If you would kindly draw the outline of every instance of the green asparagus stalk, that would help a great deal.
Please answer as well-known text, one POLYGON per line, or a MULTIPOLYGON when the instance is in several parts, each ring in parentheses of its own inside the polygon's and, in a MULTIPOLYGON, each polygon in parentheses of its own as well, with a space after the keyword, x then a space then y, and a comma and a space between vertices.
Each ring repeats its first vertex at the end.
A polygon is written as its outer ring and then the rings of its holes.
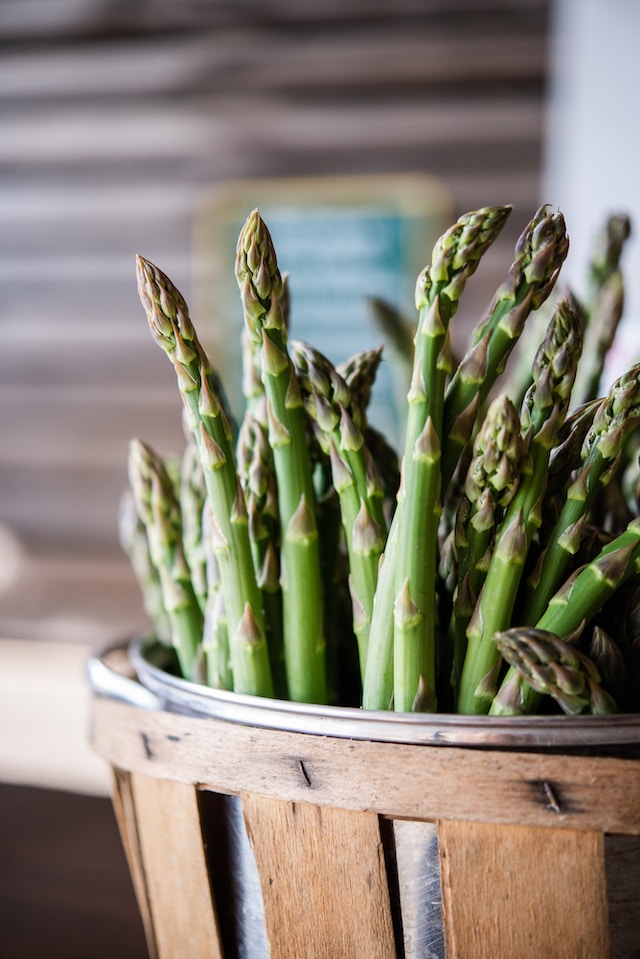
POLYGON ((280 522, 285 661, 289 696, 296 701, 321 703, 326 701, 325 647, 321 571, 311 466, 306 444, 306 426, 302 401, 287 349, 287 333, 279 302, 282 283, 270 234, 258 212, 254 211, 247 220, 239 237, 236 259, 236 274, 242 297, 246 327, 252 340, 260 351, 260 367, 267 400, 267 418, 277 480, 280 522))
POLYGON ((208 498, 213 516, 214 547, 219 566, 228 629, 235 691, 271 697, 273 691, 260 594, 253 568, 245 502, 237 475, 232 443, 233 433, 230 417, 219 383, 203 350, 190 319, 186 302, 171 282, 156 266, 138 256, 138 288, 152 335, 174 365, 180 391, 202 462, 208 498))
POLYGON ((510 208, 487 208, 464 216, 435 244, 431 265, 419 275, 416 287, 416 307, 419 313, 412 378, 409 392, 405 448, 397 512, 399 528, 394 566, 394 701, 396 710, 435 709, 436 685, 436 659, 435 655, 437 531, 441 507, 441 487, 440 470, 445 382, 450 371, 449 322, 455 311, 467 280, 475 271, 481 257, 498 235, 510 212, 510 208))
POLYGON ((184 556, 180 508, 173 483, 160 459, 149 446, 138 440, 132 440, 129 448, 128 475, 138 514, 146 529, 151 559, 158 572, 164 605, 171 627, 171 641, 176 651, 184 677, 194 680, 199 679, 200 659, 200 644, 202 636, 203 616, 193 588, 189 569, 184 556))
POLYGON ((496 530, 503 512, 515 495, 518 487, 523 458, 523 442, 520 430, 520 419, 509 397, 502 393, 491 404, 473 446, 473 457, 468 471, 455 527, 455 550, 458 558, 457 583, 454 594, 452 620, 449 633, 453 656, 453 684, 455 693, 459 683, 466 646, 466 631, 486 574, 496 530))
POLYGON ((568 239, 563 214, 549 212, 548 206, 541 206, 521 235, 516 245, 514 261, 505 280, 496 293, 486 316, 473 332, 470 346, 448 384, 445 400, 443 430, 446 441, 443 451, 442 473, 444 489, 448 484, 462 451, 471 438, 478 414, 523 330, 528 315, 543 304, 553 289, 568 251, 568 239))
POLYGON ((464 713, 486 713, 497 690, 498 651, 492 640, 494 633, 509 628, 516 598, 532 539, 541 522, 550 451, 556 443, 560 427, 566 415, 582 342, 580 319, 574 299, 568 296, 557 307, 545 338, 536 355, 533 368, 533 384, 525 396, 521 416, 523 430, 530 457, 530 471, 523 473, 518 490, 507 509, 489 566, 482 593, 467 630, 468 646, 461 678, 458 711, 464 713))
POLYGON ((185 557, 190 570, 194 591, 203 613, 206 607, 208 589, 206 567, 206 552, 203 540, 203 513, 206 496, 206 489, 202 467, 197 447, 191 436, 187 441, 180 465, 179 498, 182 521, 182 535, 185 557))
POLYGON ((373 321, 382 334, 389 349, 390 361, 392 367, 393 377, 392 383, 399 402, 403 402, 406 394, 406 384, 410 379, 413 359, 415 324, 402 314, 400 310, 387 301, 379 297, 371 297, 368 301, 373 321))
POLYGON ((266 430, 248 407, 239 430, 237 449, 238 471, 246 502, 252 552, 257 580, 261 590, 271 667, 276 694, 281 698, 286 696, 286 682, 284 668, 282 597, 280 584, 278 496, 272 451, 269 445, 266 430))
POLYGON ((336 366, 336 371, 345 381, 350 397, 350 412, 356 426, 361 430, 365 430, 367 426, 367 411, 371 396, 372 389, 382 357, 382 347, 377 347, 356 354, 344 362, 336 366))
POLYGON ((593 423, 593 419, 602 401, 599 399, 573 409, 560 428, 557 444, 551 452, 549 463, 549 472, 545 505, 547 512, 558 512, 557 501, 563 494, 574 470, 578 469, 582 461, 582 450, 585 439, 593 423))
MULTIPOLYGON (((265 392, 261 374, 260 344, 251 335, 246 325, 241 331, 242 357, 242 388, 246 406, 246 411, 266 429, 267 425, 265 392)), ((285 327, 288 326, 289 292, 288 274, 282 274, 279 301, 285 327)))
MULTIPOLYGON (((354 631, 358 642, 360 668, 362 677, 366 668, 370 624, 377 581, 379 560, 385 541, 386 527, 383 509, 383 491, 374 461, 366 448, 363 436, 351 414, 353 408, 349 387, 328 359, 308 344, 290 340, 289 349, 307 411, 314 426, 320 446, 329 457, 334 487, 338 494, 349 562, 350 574, 349 584, 352 602, 354 631)), ((355 413, 361 419, 360 408, 355 413)))
POLYGON ((493 638, 500 653, 530 688, 539 694, 550 696, 557 702, 566 714, 575 715, 586 712, 594 714, 609 714, 617 711, 615 701, 600 685, 600 676, 594 663, 577 649, 551 632, 540 628, 520 627, 497 633, 493 638))
MULTIPOLYGON (((394 602, 397 595, 396 578, 396 567, 399 537, 398 509, 396 507, 381 562, 369 638, 369 646, 363 691, 363 706, 368 709, 388 709, 395 705, 394 694, 394 602)), ((465 217, 443 236, 434 249, 433 260, 435 282, 431 289, 438 304, 438 291, 442 284, 442 275, 447 273, 442 268, 443 254, 455 242, 458 232, 465 222, 465 217)), ((474 271, 479 258, 487 247, 480 242, 475 253, 470 251, 469 272, 461 271, 461 286, 457 292, 454 283, 448 295, 443 292, 444 317, 448 319, 453 313, 466 278, 474 271)), ((501 210, 481 211, 477 214, 479 223, 486 215, 489 227, 486 235, 492 239, 491 225, 497 235, 509 211, 509 207, 501 210)), ((427 382, 420 367, 425 350, 424 345, 425 338, 420 332, 423 318, 421 310, 415 346, 416 352, 415 364, 418 380, 422 377, 427 382)), ((434 673, 429 654, 435 655, 435 622, 431 628, 432 643, 430 651, 424 643, 423 657, 427 662, 429 672, 434 673)), ((426 286, 430 271, 425 270, 418 281, 418 288, 426 286)), ((420 643, 414 648, 419 674, 420 664, 420 643)), ((459 271, 462 260, 453 256, 454 268, 459 271)), ((434 517, 433 540, 437 538, 437 518, 434 517)), ((414 415, 412 430, 419 435, 414 415)), ((414 675, 415 690, 421 682, 414 675)), ((435 578, 435 559, 431 578, 435 578)), ((435 606, 435 582, 433 604, 435 606)), ((441 372, 446 376, 446 369, 441 372)))
POLYGON ((171 627, 164 605, 159 573, 151 558, 146 529, 138 513, 130 486, 123 493, 120 499, 118 517, 119 542, 130 562, 142 594, 143 607, 151 623, 153 634, 159 641, 169 644, 171 640, 171 627))
POLYGON ((588 648, 588 655, 601 677, 603 686, 611 693, 615 701, 620 704, 624 694, 625 676, 626 670, 624 654, 619 644, 601 627, 596 625, 593 629, 588 648))
POLYGON ((524 623, 535 623, 542 615, 549 599, 562 580, 572 556, 578 551, 583 527, 596 494, 611 481, 618 465, 626 438, 640 423, 640 365, 634 367, 615 381, 607 396, 600 404, 582 447, 582 464, 568 490, 566 500, 548 540, 548 544, 536 573, 534 581, 530 584, 521 617, 524 623))
POLYGON ((208 501, 205 501, 203 513, 203 540, 206 562, 207 600, 204 615, 202 646, 206 664, 207 682, 211 687, 231 691, 234 687, 228 625, 226 615, 219 566, 213 547, 214 538, 213 533, 214 521, 208 501))
POLYGON ((628 216, 619 214, 608 217, 605 227, 597 237, 589 270, 587 290, 583 309, 585 318, 585 339, 584 360, 578 371, 573 395, 574 403, 579 405, 597 397, 607 354, 613 342, 623 312, 624 298, 623 278, 619 265, 623 247, 630 234, 630 221, 628 216))
POLYGON ((601 550, 597 557, 568 581, 550 600, 545 611, 536 625, 554 632, 561 636, 566 636, 573 632, 584 622, 588 622, 601 608, 604 603, 621 585, 629 576, 638 571, 640 555, 640 519, 634 519, 628 525, 625 531, 617 536, 601 550))
MULTIPOLYGON (((625 531, 604 546, 596 558, 575 573, 551 598, 544 613, 534 627, 549 631, 560 637, 568 637, 580 631, 601 609, 604 604, 629 577, 640 571, 640 518, 630 522, 625 531)), ((533 712, 537 703, 537 696, 521 684, 513 670, 509 670, 490 708, 491 715, 509 715, 533 712)))

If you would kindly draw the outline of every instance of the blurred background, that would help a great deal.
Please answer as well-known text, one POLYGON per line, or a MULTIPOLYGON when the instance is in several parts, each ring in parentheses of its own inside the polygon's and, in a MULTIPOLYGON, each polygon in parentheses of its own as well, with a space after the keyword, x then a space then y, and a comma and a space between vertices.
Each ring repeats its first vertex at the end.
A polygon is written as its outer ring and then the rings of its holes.
MULTIPOLYGON (((37 874, 39 908, 49 910, 51 955, 87 955, 87 946, 67 938, 77 919, 91 915, 91 955, 145 955, 124 863, 106 867, 105 849, 120 855, 108 808, 106 770, 86 749, 84 662, 89 653, 145 627, 136 584, 117 541, 117 509, 126 478, 127 441, 138 435, 163 452, 182 448, 180 406, 173 371, 150 338, 136 290, 134 256, 139 251, 169 274, 191 304, 197 326, 214 345, 240 334, 222 325, 215 253, 240 209, 264 204, 278 213, 294 195, 304 208, 322 177, 323 189, 362 193, 363 204, 396 203, 403 178, 416 177, 415 200, 430 229, 478 205, 511 203, 515 213, 468 288, 454 334, 461 343, 510 265, 516 238, 541 201, 564 210, 573 243, 566 274, 580 286, 590 236, 612 209, 635 212, 638 134, 630 118, 639 17, 634 0, 467 0, 194 0, 0 0, 0 769, 0 821, 11 822, 0 878, 0 908, 13 917, 12 933, 0 947, 1 957, 35 954, 37 943, 17 918, 30 903, 37 874), (51 851, 51 862, 67 862, 68 897, 53 901, 56 869, 40 865, 35 849, 51 851), (85 850, 75 858, 47 844, 73 818, 66 848, 85 850), (98 858, 103 864, 99 881, 90 870, 98 858)), ((633 345, 638 296, 632 282, 625 335, 633 345)), ((408 257, 426 264, 431 250, 426 241, 408 257)), ((364 346, 381 341, 374 326, 363 328, 364 346)))

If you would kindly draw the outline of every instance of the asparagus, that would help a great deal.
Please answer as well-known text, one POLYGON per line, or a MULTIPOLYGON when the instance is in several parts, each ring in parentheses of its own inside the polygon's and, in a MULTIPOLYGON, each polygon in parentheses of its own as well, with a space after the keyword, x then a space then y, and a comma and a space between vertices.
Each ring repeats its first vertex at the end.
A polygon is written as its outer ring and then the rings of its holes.
POLYGON ((521 617, 524 623, 535 623, 542 614, 550 597, 561 582, 570 560, 579 548, 582 530, 597 492, 611 481, 620 460, 625 439, 640 423, 640 365, 634 367, 615 381, 606 397, 599 406, 582 446, 582 464, 568 490, 566 500, 548 540, 548 544, 536 573, 535 579, 530 585, 521 617))
POLYGON ((118 525, 119 541, 130 562, 142 594, 143 607, 151 623, 155 638, 166 643, 171 642, 171 628, 163 600, 159 574, 151 558, 146 528, 138 513, 130 486, 123 493, 120 499, 118 515, 118 525))
MULTIPOLYGON (((468 255, 466 270, 463 256, 458 257, 456 246, 460 241, 466 222, 474 219, 472 214, 463 217, 437 242, 432 258, 433 282, 428 267, 418 279, 416 294, 419 312, 419 323, 415 338, 414 377, 419 385, 421 381, 431 384, 421 367, 425 358, 425 336, 421 330, 428 317, 428 310, 422 308, 422 290, 429 286, 435 303, 434 314, 442 299, 444 319, 448 320, 453 314, 466 279, 476 268, 479 258, 502 227, 510 208, 501 208, 478 211, 475 227, 486 220, 487 232, 481 231, 476 240, 462 246, 462 251, 468 255), (448 292, 443 284, 446 278, 447 251, 449 252, 450 268, 459 285, 454 282, 448 292)), ((397 596, 396 575, 396 557, 399 539, 398 509, 396 508, 381 561, 369 637, 369 646, 363 691, 363 706, 370 709, 389 709, 393 702, 396 708, 405 708, 411 694, 402 699, 402 707, 394 702, 394 600, 397 596)), ((420 645, 420 636, 416 637, 413 677, 408 684, 413 685, 415 695, 408 708, 412 708, 420 681, 421 658, 433 681, 435 650, 435 623, 431 623, 428 642, 420 645)), ((415 401, 420 397, 420 390, 410 390, 410 410, 414 406, 414 414, 408 423, 408 429, 415 433, 414 444, 420 433, 415 401)), ((434 591, 432 606, 435 607, 435 556, 430 573, 434 591)), ((431 539, 436 542, 437 520, 435 516, 431 539)), ((446 368, 437 379, 442 389, 446 368)), ((423 531, 423 522, 412 533, 419 531, 418 540, 423 531)), ((408 449, 411 434, 407 431, 406 444, 408 449)), ((421 394, 426 398, 426 385, 421 394)), ((415 563, 420 565, 420 556, 415 563)))
POLYGON ((238 241, 236 260, 236 275, 241 293, 247 331, 260 353, 261 379, 265 388, 269 434, 278 486, 278 501, 281 529, 281 556, 285 660, 289 696, 296 701, 321 703, 326 701, 325 649, 321 571, 310 457, 306 448, 304 409, 287 349, 287 333, 279 303, 282 281, 270 235, 258 212, 254 211, 245 222, 238 241))
POLYGON ((491 637, 509 626, 525 563, 534 533, 540 527, 550 451, 556 442, 559 430, 567 411, 581 345, 581 325, 576 302, 569 296, 558 305, 543 341, 534 360, 532 385, 525 396, 521 416, 523 430, 530 457, 529 471, 523 472, 518 490, 506 511, 487 573, 483 589, 468 628, 468 646, 461 677, 458 710, 463 713, 482 713, 488 711, 496 691, 499 656, 491 637))
MULTIPOLYGON (((536 624, 535 628, 550 631, 561 637, 567 637, 581 630, 600 610, 604 604, 629 577, 640 571, 640 519, 636 518, 630 522, 625 531, 606 544, 595 559, 574 573, 549 601, 545 611, 536 624)), ((508 715, 524 712, 531 712, 537 703, 537 698, 521 687, 513 671, 509 670, 490 708, 491 715, 508 715)))
POLYGON ((197 447, 192 438, 188 438, 180 464, 179 497, 182 520, 182 534, 185 557, 190 570, 194 591, 203 613, 206 607, 208 590, 206 566, 206 551, 203 539, 203 513, 206 496, 206 489, 202 467, 197 447))
POLYGON ((624 298, 623 278, 619 265, 623 247, 630 234, 630 221, 628 216, 617 214, 608 218, 605 227, 597 237, 589 269, 588 286, 584 305, 585 325, 585 361, 580 365, 574 389, 574 403, 581 404, 597 397, 606 357, 611 346, 623 312, 624 298))
POLYGON ((585 655, 550 631, 538 628, 520 627, 497 633, 493 638, 500 653, 512 666, 531 689, 538 693, 550 696, 557 702, 565 713, 572 715, 588 712, 595 714, 609 714, 617 711, 615 701, 600 685, 600 676, 594 663, 585 655))
POLYGON ((206 663, 207 681, 210 686, 217 689, 232 690, 234 686, 229 639, 229 632, 220 577, 220 568, 213 547, 213 531, 214 521, 209 503, 205 501, 202 520, 203 538, 206 565, 207 599, 204 614, 202 645, 206 663))
POLYGON ((406 317, 394 305, 379 297, 372 297, 368 300, 374 324, 379 328, 390 350, 390 358, 394 373, 393 385, 398 394, 398 399, 402 400, 406 391, 406 383, 410 379, 413 359, 413 342, 415 330, 415 324, 406 317))
POLYGON ((522 332, 525 321, 530 312, 539 308, 552 291, 568 251, 568 240, 564 218, 561 213, 551 213, 546 205, 539 209, 520 236, 515 249, 515 259, 504 282, 497 291, 486 315, 473 332, 470 346, 448 384, 445 399, 443 433, 446 438, 442 465, 443 487, 448 484, 462 451, 471 437, 476 417, 498 376, 504 369, 506 361, 522 332))
POLYGON ((350 411, 353 419, 358 428, 364 431, 367 427, 367 409, 370 401, 371 393, 378 369, 382 359, 382 347, 377 347, 356 354, 343 363, 336 365, 336 371, 344 380, 348 389, 351 403, 350 411))
POLYGON ((457 583, 454 594, 452 620, 449 634, 453 657, 453 686, 457 689, 466 647, 466 631, 483 583, 491 553, 492 542, 503 511, 513 499, 518 487, 523 456, 523 445, 518 414, 508 396, 501 394, 491 404, 474 443, 473 456, 468 472, 455 526, 455 550, 458 558, 457 583))
POLYGON ((596 558, 573 576, 554 594, 537 624, 541 628, 548 629, 562 636, 567 635, 579 627, 582 622, 587 622, 597 613, 604 603, 628 577, 637 572, 640 555, 640 519, 633 519, 625 530, 604 546, 596 558))
POLYGON ((591 428, 596 413, 601 403, 601 398, 573 409, 561 426, 556 445, 551 452, 549 460, 549 472, 545 504, 547 511, 556 509, 558 497, 562 497, 573 472, 579 467, 582 460, 582 448, 587 434, 591 428))
MULTIPOLYGON (((338 494, 349 560, 350 574, 349 584, 352 601, 354 630, 358 644, 361 677, 366 667, 370 624, 377 581, 379 559, 384 545, 386 527, 383 509, 383 490, 374 462, 366 447, 363 436, 352 416, 353 405, 348 385, 326 357, 305 343, 291 340, 290 352, 307 411, 314 426, 320 446, 329 457, 334 487, 338 494)), ((355 410, 357 418, 362 419, 360 403, 355 410)))
POLYGON ((619 703, 624 693, 625 674, 626 670, 624 653, 620 645, 601 627, 596 625, 593 629, 588 648, 588 655, 596 667, 601 677, 603 686, 613 695, 614 700, 619 703))
POLYGON ((193 590, 190 573, 184 556, 180 508, 175 492, 174 485, 161 460, 148 445, 139 440, 132 440, 129 447, 128 472, 137 512, 147 532, 150 556, 159 576, 163 602, 171 626, 171 641, 176 651, 182 673, 187 678, 198 679, 200 663, 199 655, 203 621, 199 604, 193 590))
POLYGON ((218 561, 229 637, 235 691, 271 697, 273 691, 260 594, 253 568, 245 503, 237 475, 232 445, 233 431, 223 392, 195 332, 184 299, 168 278, 150 262, 139 256, 137 260, 139 292, 153 338, 163 349, 174 366, 189 425, 195 439, 203 468, 207 494, 213 515, 212 532, 216 556, 218 561))
POLYGON ((450 356, 448 326, 468 278, 474 273, 481 257, 502 229, 511 208, 502 207, 485 209, 462 216, 435 245, 431 265, 422 271, 416 284, 416 307, 419 312, 412 377, 408 398, 408 411, 401 484, 398 495, 397 516, 399 527, 393 573, 395 583, 394 618, 394 700, 396 711, 410 711, 419 706, 435 709, 436 667, 435 657, 437 528, 441 507, 440 465, 445 382, 450 370, 450 356))
POLYGON ((266 429, 248 407, 240 428, 237 447, 238 472, 246 500, 250 539, 256 577, 261 591, 270 661, 276 694, 286 696, 286 684, 284 672, 282 605, 282 594, 280 584, 279 539, 279 522, 277 498, 277 490, 272 451, 268 441, 266 429))
MULTIPOLYGON (((612 691, 623 705, 633 689, 637 643, 628 606, 640 567, 640 520, 633 520, 640 488, 634 428, 639 423, 640 366, 619 379, 606 398, 569 409, 582 387, 574 384, 582 337, 578 306, 569 296, 556 308, 523 399, 520 423, 505 394, 484 412, 492 388, 522 330, 526 317, 549 298, 568 248, 564 219, 542 207, 520 237, 512 266, 457 368, 450 357, 449 326, 464 286, 509 214, 509 208, 489 208, 465 215, 439 240, 415 290, 418 314, 401 471, 389 443, 367 423, 367 409, 382 350, 366 350, 336 367, 309 346, 287 339, 288 295, 267 228, 254 210, 237 241, 236 273, 244 309, 243 386, 247 408, 238 437, 220 384, 195 334, 184 300, 165 275, 139 257, 139 289, 153 335, 175 366, 189 431, 179 482, 174 467, 145 448, 130 455, 131 478, 148 525, 123 526, 121 538, 139 572, 149 613, 156 616, 151 591, 164 581, 168 619, 156 618, 158 635, 170 629, 184 675, 197 679, 205 665, 211 686, 265 695, 288 695, 303 702, 351 702, 361 680, 364 707, 405 710, 445 708, 496 714, 532 712, 544 696, 555 697, 565 711, 610 711, 612 691), (602 631, 597 618, 603 605, 623 586, 618 616, 628 616, 621 648, 602 631), (341 672, 326 675, 327 652, 341 672), (510 665, 497 695, 505 658, 510 665), (533 567, 527 592, 522 574, 533 567), (344 629, 346 610, 354 629, 344 629)), ((601 263, 596 260, 584 313, 593 332, 609 292, 619 312, 621 282, 618 263, 626 228, 623 217, 601 263)))
MULTIPOLYGON (((261 365, 259 344, 250 334, 248 328, 244 326, 241 333, 242 354, 242 388, 247 410, 262 426, 267 427, 265 393, 261 375, 261 365)), ((282 274, 279 300, 284 324, 288 326, 289 294, 288 274, 282 274)))

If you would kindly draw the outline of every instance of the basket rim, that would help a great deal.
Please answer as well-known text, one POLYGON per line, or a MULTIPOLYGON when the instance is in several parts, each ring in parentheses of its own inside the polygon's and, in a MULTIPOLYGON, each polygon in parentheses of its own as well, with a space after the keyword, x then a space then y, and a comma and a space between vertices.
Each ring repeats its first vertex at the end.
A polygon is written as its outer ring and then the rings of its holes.
POLYGON ((151 659, 164 649, 158 642, 147 637, 135 637, 118 648, 127 655, 137 680, 116 674, 108 665, 108 655, 94 657, 88 666, 89 681, 95 693, 121 699, 143 708, 161 709, 203 718, 214 718, 251 726, 341 738, 411 744, 475 746, 487 748, 581 748, 640 744, 640 714, 620 714, 604 716, 568 716, 564 715, 504 717, 472 716, 445 713, 423 714, 365 710, 355 707, 297 703, 214 689, 170 674, 151 659))

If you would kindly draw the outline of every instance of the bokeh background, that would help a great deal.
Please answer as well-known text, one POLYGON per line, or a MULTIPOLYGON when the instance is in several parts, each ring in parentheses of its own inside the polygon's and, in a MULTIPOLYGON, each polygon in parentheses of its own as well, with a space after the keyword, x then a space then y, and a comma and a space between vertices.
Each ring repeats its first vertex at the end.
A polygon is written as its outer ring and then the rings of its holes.
MULTIPOLYGON (((539 204, 550 13, 547 0, 421 0, 232 2, 81 0, 0 3, 0 268, 2 348, 0 352, 0 518, 13 538, 15 575, 0 604, 0 630, 6 635, 100 643, 137 625, 138 598, 117 544, 116 517, 129 437, 138 434, 165 452, 181 445, 179 404, 172 370, 150 338, 136 290, 134 256, 139 251, 166 271, 191 302, 210 265, 193 238, 211 189, 237 179, 416 173, 442 178, 457 213, 491 203, 514 203, 515 213, 474 284, 466 311, 477 319, 511 260, 514 238, 539 204)), ((204 329, 210 318, 198 312, 196 323, 204 329)))
MULTIPOLYGON (((140 928, 106 795, 107 773, 88 753, 83 662, 88 653, 145 627, 136 583, 118 544, 116 519, 130 437, 139 435, 165 453, 183 444, 174 374, 149 335, 136 291, 134 257, 140 251, 169 274, 190 302, 199 304, 198 326, 220 336, 211 302, 209 251, 201 227, 215 231, 208 205, 238 181, 413 174, 435 178, 454 215, 482 205, 512 203, 515 212, 465 294, 454 335, 461 341, 485 307, 512 259, 514 241, 541 201, 564 210, 573 244, 565 273, 579 288, 592 235, 609 211, 640 212, 636 170, 640 137, 634 117, 640 9, 633 0, 222 0, 0 0, 0 783, 0 863, 0 956, 40 955, 46 940, 48 956, 144 956, 140 928), (40 925, 24 919, 36 910, 40 925)), ((635 349, 639 272, 635 239, 625 254, 630 280, 622 353, 626 363, 635 349)))

